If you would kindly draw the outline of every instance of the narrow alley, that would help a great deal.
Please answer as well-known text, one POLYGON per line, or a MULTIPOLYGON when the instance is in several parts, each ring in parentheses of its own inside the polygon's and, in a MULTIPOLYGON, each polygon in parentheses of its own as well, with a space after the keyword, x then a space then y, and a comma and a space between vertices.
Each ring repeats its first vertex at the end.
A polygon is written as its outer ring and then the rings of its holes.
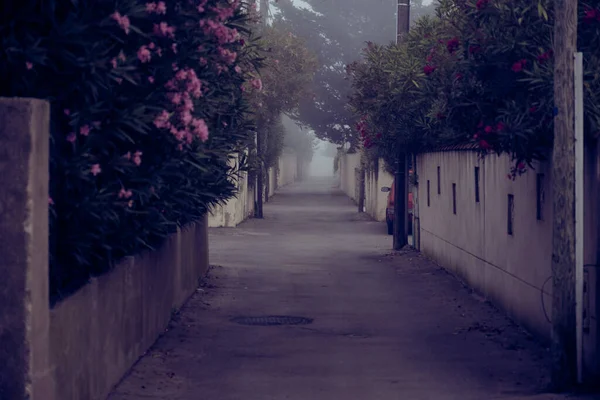
POLYGON ((211 269, 208 279, 174 319, 166 333, 121 382, 109 398, 113 400, 155 399, 184 400, 266 400, 270 399, 319 400, 424 400, 557 399, 562 397, 542 394, 547 384, 545 366, 547 352, 526 334, 446 272, 414 252, 390 254, 390 237, 385 234, 385 224, 374 222, 356 212, 356 206, 334 187, 335 181, 324 178, 291 185, 283 189, 265 206, 265 220, 251 220, 234 229, 214 229, 210 231, 211 269), (309 324, 280 326, 258 326, 239 324, 237 317, 288 316, 310 318, 309 324))

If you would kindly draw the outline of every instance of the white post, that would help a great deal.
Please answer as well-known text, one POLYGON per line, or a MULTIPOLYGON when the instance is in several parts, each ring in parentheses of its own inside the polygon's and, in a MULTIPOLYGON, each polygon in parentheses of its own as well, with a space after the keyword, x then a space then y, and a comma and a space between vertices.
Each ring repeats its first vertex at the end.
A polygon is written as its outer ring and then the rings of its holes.
POLYGON ((575 54, 574 60, 575 114, 575 211, 575 247, 576 309, 577 353, 577 378, 580 384, 583 380, 583 306, 584 262, 583 258, 584 252, 584 146, 584 135, 583 72, 583 54, 579 52, 575 54))

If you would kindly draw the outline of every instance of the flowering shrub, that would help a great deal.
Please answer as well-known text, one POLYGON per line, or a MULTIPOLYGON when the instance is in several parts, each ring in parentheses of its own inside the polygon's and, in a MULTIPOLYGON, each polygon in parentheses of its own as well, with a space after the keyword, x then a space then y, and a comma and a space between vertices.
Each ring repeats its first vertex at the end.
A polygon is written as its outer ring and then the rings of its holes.
POLYGON ((153 248, 178 227, 199 219, 209 207, 231 196, 235 188, 227 161, 232 152, 246 146, 254 132, 247 113, 249 105, 243 91, 244 85, 259 63, 254 46, 249 40, 248 5, 239 0, 147 1, 133 0, 65 2, 55 1, 5 2, 0 13, 0 95, 44 98, 51 102, 51 191, 49 201, 51 210, 51 296, 55 299, 77 289, 93 275, 106 271, 115 261, 146 248, 153 248))
MULTIPOLYGON (((553 15, 550 0, 540 0, 534 8, 527 0, 441 0, 438 6, 436 20, 420 20, 401 44, 384 47, 371 46, 366 50, 364 60, 349 70, 355 92, 350 101, 358 116, 367 121, 373 131, 383 132, 382 138, 374 142, 384 158, 394 145, 393 154, 401 148, 411 153, 449 144, 474 142, 484 155, 491 152, 508 154, 515 163, 510 175, 513 179, 525 170, 532 161, 546 158, 552 145, 554 108, 553 101, 553 53, 552 49, 553 15)), ((600 78, 595 71, 600 60, 600 11, 599 7, 581 3, 578 46, 584 54, 585 86, 585 118, 586 134, 597 134, 600 129, 600 78)))

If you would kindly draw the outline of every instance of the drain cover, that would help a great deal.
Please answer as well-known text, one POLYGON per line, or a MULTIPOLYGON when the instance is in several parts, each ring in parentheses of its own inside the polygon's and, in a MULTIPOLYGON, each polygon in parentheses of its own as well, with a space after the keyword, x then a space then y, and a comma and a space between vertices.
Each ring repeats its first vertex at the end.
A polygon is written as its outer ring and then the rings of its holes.
POLYGON ((263 326, 293 325, 304 325, 312 323, 313 319, 303 317, 291 316, 258 316, 250 317, 247 316, 243 317, 236 317, 231 319, 231 321, 242 325, 263 326))

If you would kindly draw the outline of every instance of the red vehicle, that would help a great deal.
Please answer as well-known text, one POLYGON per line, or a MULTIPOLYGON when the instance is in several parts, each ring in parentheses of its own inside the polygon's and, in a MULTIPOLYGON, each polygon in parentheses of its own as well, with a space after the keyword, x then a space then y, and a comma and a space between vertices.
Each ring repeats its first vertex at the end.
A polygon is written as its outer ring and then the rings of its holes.
MULTIPOLYGON (((388 193, 387 203, 386 210, 386 220, 388 232, 389 235, 393 235, 394 215, 394 200, 395 182, 393 182, 391 188, 387 187, 383 187, 381 190, 388 193)), ((413 195, 412 191, 409 191, 408 196, 408 235, 412 234, 412 228, 413 206, 413 195)))

